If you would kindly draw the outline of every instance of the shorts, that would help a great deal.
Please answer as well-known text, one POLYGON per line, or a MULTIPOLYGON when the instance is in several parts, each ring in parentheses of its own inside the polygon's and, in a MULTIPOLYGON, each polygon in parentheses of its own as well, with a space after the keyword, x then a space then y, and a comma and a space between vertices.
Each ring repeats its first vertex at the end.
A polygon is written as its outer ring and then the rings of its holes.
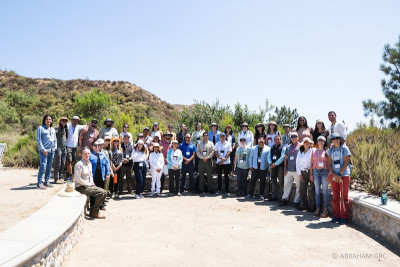
POLYGON ((77 152, 77 148, 75 147, 76 148, 67 147, 67 161, 74 162, 76 162, 77 157, 76 152, 77 152))

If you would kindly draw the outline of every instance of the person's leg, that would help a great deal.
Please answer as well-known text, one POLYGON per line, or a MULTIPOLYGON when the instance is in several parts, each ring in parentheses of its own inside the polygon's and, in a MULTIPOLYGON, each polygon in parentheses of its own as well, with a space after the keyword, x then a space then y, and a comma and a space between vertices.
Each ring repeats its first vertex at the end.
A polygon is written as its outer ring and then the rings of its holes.
POLYGON ((37 185, 43 184, 43 175, 45 171, 45 169, 47 165, 47 156, 44 155, 42 151, 39 151, 39 155, 40 163, 38 174, 38 181, 37 185))
POLYGON ((141 177, 142 181, 142 182, 141 186, 142 184, 141 193, 143 193, 144 192, 146 185, 147 172, 147 168, 144 162, 143 165, 143 166, 141 170, 142 178, 141 177))
POLYGON ((277 199, 277 184, 278 172, 279 168, 277 167, 271 169, 271 182, 269 183, 272 183, 271 197, 273 199, 277 199))
POLYGON ((169 192, 170 194, 174 194, 175 193, 174 180, 174 174, 173 169, 168 169, 169 181, 169 192))
POLYGON ((184 192, 180 192, 180 179, 181 169, 177 169, 179 170, 174 170, 174 174, 176 187, 176 192, 174 193, 179 194, 177 193, 182 193, 184 192))
POLYGON ((141 170, 138 163, 135 163, 134 168, 135 177, 136 181, 136 195, 140 196, 140 195, 142 192, 142 182, 143 184, 142 177, 142 168, 141 170))
POLYGON ((120 171, 120 175, 118 175, 118 179, 120 179, 119 186, 119 194, 122 194, 123 193, 124 179, 124 178, 126 174, 126 170, 125 166, 121 166, 120 171))
POLYGON ((308 179, 307 178, 307 172, 303 171, 301 172, 303 179, 303 181, 300 181, 300 208, 303 209, 307 209, 308 207, 307 190, 308 179))
POLYGON ((68 178, 65 178, 64 172, 66 160, 67 153, 66 149, 63 149, 61 155, 61 162, 59 172, 59 178, 63 178, 65 180, 68 178))
MULTIPOLYGON (((329 184, 327 180, 326 179, 328 175, 328 170, 323 170, 321 173, 321 180, 322 186, 323 196, 324 204, 323 202, 324 209, 326 208, 327 210, 329 203, 329 195, 328 184, 329 184)), ((316 188, 317 190, 317 187, 316 188)))
POLYGON ((321 203, 320 197, 321 199, 320 193, 321 189, 320 188, 322 180, 321 182, 322 175, 321 177, 321 171, 317 169, 314 169, 313 172, 314 181, 315 191, 315 198, 316 208, 319 209, 321 208, 321 203))
POLYGON ((277 176, 278 180, 279 189, 277 189, 277 196, 278 200, 282 201, 283 190, 284 186, 284 168, 283 166, 279 166, 278 168, 278 172, 277 176))
POLYGON ((204 174, 206 170, 206 164, 208 163, 204 163, 202 160, 198 159, 198 175, 199 191, 200 193, 204 192, 204 174))
POLYGON ((198 169, 199 161, 201 161, 199 158, 195 157, 194 160, 194 166, 195 164, 194 168, 194 172, 198 173, 198 169))
POLYGON ((253 169, 253 171, 251 175, 251 179, 249 184, 248 187, 247 194, 254 195, 255 187, 257 180, 259 176, 259 171, 260 173, 259 169, 253 169))
POLYGON ((332 181, 332 177, 330 177, 331 186, 333 194, 332 204, 333 206, 333 213, 334 217, 339 218, 340 218, 340 183, 339 183, 332 181))
POLYGON ((132 173, 132 167, 130 166, 126 166, 126 171, 125 169, 126 175, 127 187, 128 193, 132 193, 133 184, 132 173))
POLYGON ((206 167, 207 179, 208 192, 212 194, 214 194, 216 192, 214 183, 213 178, 213 171, 212 160, 210 159, 205 163, 206 167))
MULTIPOLYGON (((300 199, 300 178, 297 172, 295 171, 296 172, 292 172, 292 174, 294 178, 294 182, 296 186, 296 189, 294 199, 294 203, 299 203, 300 199)), ((290 189, 291 191, 291 188, 290 189)))
POLYGON ((310 172, 307 172, 307 181, 308 179, 307 187, 307 191, 308 207, 308 211, 313 212, 316 210, 315 192, 315 187, 314 182, 310 180, 310 172), (308 187, 308 182, 311 185, 309 186, 308 187))
POLYGON ((266 181, 266 177, 268 170, 260 170, 259 176, 260 182, 260 196, 264 196, 265 192, 264 193, 265 189, 266 181))
POLYGON ((150 173, 152 178, 151 183, 151 192, 152 194, 155 192, 156 178, 157 180, 156 173, 156 172, 154 168, 150 168, 150 173))
POLYGON ((50 179, 52 167, 52 163, 54 158, 54 152, 52 153, 48 153, 47 158, 45 174, 45 183, 48 184, 50 183, 50 179))
POLYGON ((287 201, 288 201, 289 197, 289 196, 291 192, 292 187, 294 178, 292 174, 292 172, 287 172, 287 174, 284 178, 284 190, 282 198, 283 199, 287 201))
POLYGON ((242 191, 243 187, 243 180, 244 170, 238 167, 236 168, 237 182, 237 186, 238 188, 237 195, 240 195, 242 191))
POLYGON ((194 190, 194 164, 192 163, 188 165, 189 179, 189 189, 193 194, 194 190))
POLYGON ((229 182, 230 178, 229 180, 229 175, 231 168, 230 164, 224 164, 223 166, 224 172, 225 188, 225 193, 229 194, 230 193, 229 182))
POLYGON ((90 197, 94 197, 94 205, 92 208, 92 213, 94 214, 98 214, 101 205, 105 199, 107 194, 105 190, 96 186, 91 186, 93 187, 86 187, 85 191, 84 189, 84 194, 90 197))
POLYGON ((246 194, 247 190, 247 188, 248 180, 247 180, 249 172, 249 169, 244 169, 243 172, 242 189, 241 194, 244 195, 246 194))
POLYGON ((223 166, 218 164, 216 165, 216 169, 218 177, 218 187, 217 189, 220 193, 222 189, 222 176, 223 166))
POLYGON ((161 174, 162 176, 161 170, 160 172, 156 172, 156 192, 159 196, 160 195, 161 181, 161 174))
POLYGON ((182 179, 181 177, 181 179, 180 192, 183 193, 185 191, 186 187, 186 174, 188 171, 188 165, 187 165, 183 163, 182 165, 181 174, 182 179))
POLYGON ((349 215, 350 208, 349 203, 348 194, 350 182, 350 177, 348 176, 344 176, 343 175, 342 180, 344 182, 340 183, 342 200, 342 205, 340 211, 340 217, 346 220, 348 219, 349 215))
POLYGON ((72 166, 72 148, 68 147, 65 149, 67 149, 66 168, 67 166, 67 176, 70 177, 71 177, 73 173, 72 166))
POLYGON ((53 172, 54 176, 54 182, 57 182, 61 177, 61 159, 62 149, 57 149, 55 150, 54 161, 54 170, 53 172))

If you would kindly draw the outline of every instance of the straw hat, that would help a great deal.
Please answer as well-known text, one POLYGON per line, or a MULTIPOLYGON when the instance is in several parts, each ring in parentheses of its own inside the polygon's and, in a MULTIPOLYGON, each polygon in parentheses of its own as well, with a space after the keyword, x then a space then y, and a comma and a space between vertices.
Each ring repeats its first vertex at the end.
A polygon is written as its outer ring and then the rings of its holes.
POLYGON ((308 137, 305 137, 301 143, 300 142, 300 146, 303 146, 305 142, 307 142, 308 141, 311 145, 315 143, 308 137))
POLYGON ((68 185, 68 183, 62 190, 61 189, 57 195, 63 197, 75 197, 82 196, 80 195, 82 194, 75 190, 75 184, 74 182, 70 184, 72 185, 68 185))
POLYGON ((150 150, 154 151, 154 147, 158 147, 160 152, 162 149, 163 151, 163 146, 160 146, 159 143, 154 143, 150 148, 150 150))

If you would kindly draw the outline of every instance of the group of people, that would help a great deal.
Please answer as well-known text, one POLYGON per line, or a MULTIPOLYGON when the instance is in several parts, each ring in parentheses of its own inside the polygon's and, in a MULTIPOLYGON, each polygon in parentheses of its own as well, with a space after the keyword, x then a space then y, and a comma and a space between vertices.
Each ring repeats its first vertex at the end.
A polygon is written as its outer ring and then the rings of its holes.
POLYGON ((323 218, 328 217, 328 205, 329 201, 328 184, 332 187, 334 216, 332 221, 344 224, 349 215, 348 192, 351 172, 350 151, 345 144, 347 133, 344 123, 336 121, 336 112, 332 111, 327 114, 331 124, 327 129, 322 120, 317 120, 314 128, 308 126, 307 119, 303 116, 298 118, 296 127, 292 129, 288 124, 283 125, 283 133, 278 132, 278 125, 273 121, 255 124, 255 133, 251 132, 247 123, 241 123, 241 131, 236 136, 228 124, 222 133, 217 123, 211 123, 209 131, 204 131, 201 123, 197 123, 193 133, 189 133, 186 125, 181 125, 178 133, 173 132, 173 126, 168 124, 168 130, 163 133, 159 128, 158 123, 154 123, 151 129, 145 127, 134 141, 128 124, 123 124, 123 130, 120 134, 113 126, 114 122, 107 118, 101 131, 97 129, 98 121, 94 118, 88 126, 79 124, 79 116, 74 116, 70 122, 63 116, 56 127, 52 127, 52 119, 50 115, 44 115, 42 125, 37 128, 37 142, 39 150, 40 162, 37 187, 41 189, 51 188, 50 177, 52 162, 54 156, 54 183, 68 179, 75 181, 76 190, 91 197, 91 216, 95 218, 105 218, 99 211, 104 210, 109 198, 118 199, 124 193, 125 181, 128 194, 134 194, 134 198, 142 199, 146 181, 146 175, 148 170, 152 178, 149 197, 158 196, 162 193, 165 177, 169 177, 169 196, 181 196, 184 191, 215 194, 225 193, 227 197, 234 193, 247 199, 258 196, 259 200, 280 201, 281 206, 287 205, 294 181, 296 188, 294 199, 295 206, 300 210, 307 210, 323 218), (237 176, 237 192, 231 192, 229 178, 235 172, 237 176), (213 181, 213 173, 217 173, 217 186, 213 181), (134 181, 136 179, 135 192, 133 193, 134 181), (185 184, 188 175, 190 184, 185 184), (62 175, 66 166, 66 176, 62 175), (259 190, 255 189, 259 180, 259 190), (221 180, 224 173, 224 186, 221 180), (321 202, 321 185, 323 198, 321 202))

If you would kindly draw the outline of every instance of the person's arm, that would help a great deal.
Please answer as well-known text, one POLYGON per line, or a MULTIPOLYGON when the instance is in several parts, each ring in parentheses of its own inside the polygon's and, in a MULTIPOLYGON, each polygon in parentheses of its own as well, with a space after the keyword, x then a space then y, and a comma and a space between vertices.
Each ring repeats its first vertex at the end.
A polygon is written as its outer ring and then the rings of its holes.
POLYGON ((340 171, 340 172, 339 176, 343 176, 343 174, 346 170, 349 164, 350 160, 350 155, 346 155, 348 156, 344 156, 344 163, 340 171))
POLYGON ((299 176, 301 176, 300 163, 300 151, 299 151, 296 158, 296 170, 299 176))
POLYGON ((251 148, 249 159, 250 166, 250 170, 253 171, 253 162, 254 152, 255 154, 254 149, 255 151, 254 147, 252 150, 251 148))
POLYGON ((280 164, 284 161, 285 157, 286 147, 284 146, 283 145, 280 157, 275 163, 275 165, 279 165, 280 164))
POLYGON ((267 156, 267 162, 269 166, 272 164, 271 153, 270 151, 272 150, 270 150, 267 156))
POLYGON ((203 151, 200 146, 201 142, 197 145, 197 147, 196 151, 198 151, 198 153, 196 153, 197 158, 199 158, 201 160, 204 158, 202 154, 203 151))
POLYGON ((312 148, 311 156, 310 169, 310 180, 313 181, 314 181, 313 172, 313 155, 315 151, 315 150, 316 149, 312 148))
POLYGON ((214 154, 215 147, 213 143, 211 142, 210 141, 211 146, 211 150, 208 154, 207 157, 207 159, 212 159, 215 153, 214 154))
POLYGON ((38 147, 39 151, 46 152, 46 150, 43 145, 42 143, 41 136, 42 132, 42 128, 40 125, 37 129, 36 140, 38 147))
POLYGON ((287 172, 287 166, 288 158, 285 154, 284 163, 284 176, 286 176, 287 172))
POLYGON ((164 166, 164 158, 161 153, 161 156, 158 157, 158 161, 157 164, 156 169, 161 170, 164 166))

